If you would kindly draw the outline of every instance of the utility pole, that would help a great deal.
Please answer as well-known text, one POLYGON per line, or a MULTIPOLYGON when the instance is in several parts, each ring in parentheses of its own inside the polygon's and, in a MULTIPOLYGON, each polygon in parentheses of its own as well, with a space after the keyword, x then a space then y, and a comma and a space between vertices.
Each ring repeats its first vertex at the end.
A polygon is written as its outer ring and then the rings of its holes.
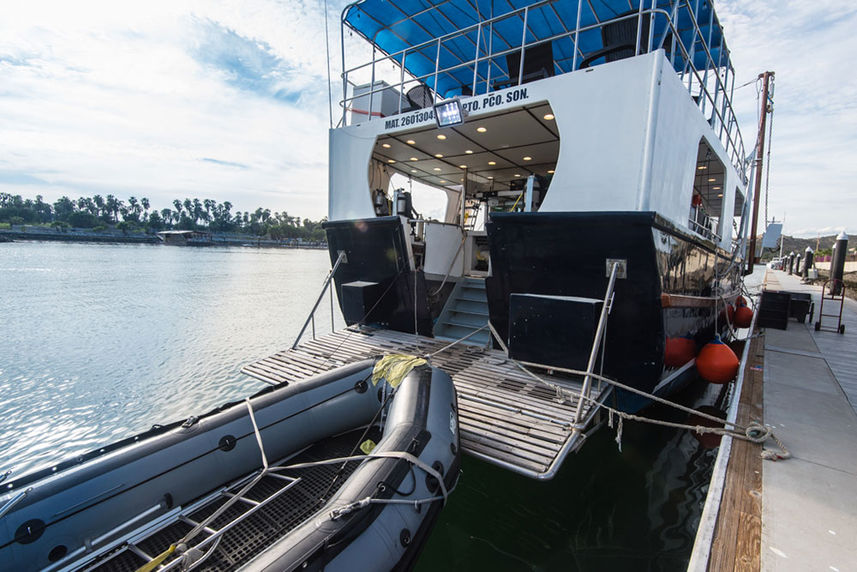
POLYGON ((768 115, 773 112, 773 106, 769 104, 769 89, 774 77, 774 72, 767 71, 758 76, 762 81, 762 108, 760 114, 760 121, 757 139, 757 145, 755 163, 755 176, 751 233, 746 274, 752 273, 756 258, 756 244, 758 209, 763 172, 762 166, 763 162, 766 128, 768 115))

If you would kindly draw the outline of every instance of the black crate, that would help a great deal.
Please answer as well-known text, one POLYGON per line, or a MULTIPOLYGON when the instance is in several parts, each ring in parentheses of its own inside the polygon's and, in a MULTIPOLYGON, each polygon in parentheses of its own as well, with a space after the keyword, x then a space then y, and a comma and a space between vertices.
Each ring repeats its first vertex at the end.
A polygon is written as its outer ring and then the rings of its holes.
POLYGON ((369 315, 370 311, 375 310, 372 314, 377 314, 377 304, 384 291, 383 285, 377 282, 361 281, 355 281, 341 285, 341 291, 342 309, 344 318, 347 324, 351 325, 360 322, 370 322, 374 320, 375 315, 369 315))
POLYGON ((791 294, 787 292, 767 291, 763 291, 762 293, 757 322, 757 326, 761 328, 772 328, 784 330, 787 329, 790 312, 791 294))

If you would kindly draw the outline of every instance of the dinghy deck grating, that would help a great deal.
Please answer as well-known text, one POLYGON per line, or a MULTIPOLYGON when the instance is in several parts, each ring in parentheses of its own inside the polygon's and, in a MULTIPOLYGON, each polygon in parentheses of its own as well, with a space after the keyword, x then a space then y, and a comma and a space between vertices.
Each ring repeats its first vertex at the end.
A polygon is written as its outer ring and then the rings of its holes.
MULTIPOLYGON (((244 565, 320 509, 324 500, 331 498, 360 463, 348 461, 340 478, 334 479, 340 465, 327 465, 284 471, 280 473, 300 480, 287 491, 272 500, 259 510, 238 523, 222 536, 219 545, 212 555, 193 570, 200 571, 232 570, 244 565)), ((183 537, 193 527, 187 520, 200 523, 226 501, 226 497, 221 496, 145 537, 134 545, 125 544, 102 557, 89 571, 135 572, 149 560, 139 553, 156 556, 183 537)), ((347 433, 318 446, 312 447, 288 462, 293 463, 309 462, 351 455, 363 434, 362 430, 347 433)), ((260 502, 277 494, 292 482, 267 475, 245 494, 244 498, 260 502)), ((244 501, 238 501, 208 526, 217 531, 239 517, 253 505, 244 501)), ((210 534, 204 530, 188 544, 194 546, 203 541, 210 534)))
MULTIPOLYGON (((548 385, 537 381, 517 367, 502 351, 460 344, 444 350, 431 358, 431 363, 451 375, 458 394, 461 445, 464 451, 484 460, 507 468, 516 467, 527 473, 542 474, 547 473, 573 434, 576 419, 578 398, 582 385, 580 381, 539 374, 538 378, 560 386, 575 397, 561 401, 557 399, 556 391, 548 385)), ((243 367, 244 373, 271 384, 297 383, 314 375, 337 368, 345 364, 390 353, 423 355, 431 354, 449 345, 450 341, 393 331, 363 327, 350 327, 304 342, 295 348, 282 351, 243 367)), ((581 422, 587 418, 591 408, 585 403, 581 413, 581 422)))

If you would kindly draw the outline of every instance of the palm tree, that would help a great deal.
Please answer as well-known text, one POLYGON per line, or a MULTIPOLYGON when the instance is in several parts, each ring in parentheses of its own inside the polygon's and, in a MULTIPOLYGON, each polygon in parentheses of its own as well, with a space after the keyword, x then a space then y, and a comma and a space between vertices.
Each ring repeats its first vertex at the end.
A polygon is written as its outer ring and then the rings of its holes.
POLYGON ((104 198, 100 195, 97 194, 92 197, 94 205, 96 206, 97 211, 97 216, 102 217, 106 214, 105 211, 105 203, 104 198))
POLYGON ((109 221, 116 223, 116 212, 118 211, 116 198, 111 194, 106 195, 105 207, 105 211, 108 217, 109 221))

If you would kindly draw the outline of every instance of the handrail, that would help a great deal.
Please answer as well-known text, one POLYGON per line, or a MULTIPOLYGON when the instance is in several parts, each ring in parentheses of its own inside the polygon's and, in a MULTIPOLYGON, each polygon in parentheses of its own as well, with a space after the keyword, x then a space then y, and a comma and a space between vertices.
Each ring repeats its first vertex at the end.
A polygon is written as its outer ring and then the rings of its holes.
MULTIPOLYGON (((665 19, 665 29, 657 44, 659 50, 669 34, 671 59, 674 69, 680 64, 681 70, 676 72, 692 93, 695 83, 700 92, 696 97, 697 105, 709 121, 737 170, 746 178, 743 137, 737 123, 730 95, 730 79, 734 90, 734 73, 725 42, 721 35, 719 58, 714 60, 710 44, 712 30, 704 35, 690 0, 677 0, 668 12, 653 2, 649 8, 644 8, 645 0, 640 0, 638 11, 590 25, 581 26, 582 0, 578 6, 577 21, 573 28, 557 16, 563 32, 528 42, 524 33, 519 44, 507 41, 510 47, 494 51, 492 31, 495 23, 514 18, 524 20, 523 32, 531 10, 552 7, 553 0, 542 0, 404 48, 389 54, 379 50, 372 38, 362 36, 373 45, 372 60, 346 69, 344 45, 342 52, 342 125, 348 124, 347 115, 355 99, 369 97, 369 122, 380 117, 373 117, 378 98, 384 91, 393 90, 399 99, 396 112, 401 113, 406 86, 428 81, 434 81, 432 90, 435 100, 442 96, 437 90, 437 78, 467 67, 473 66, 473 80, 468 86, 474 95, 481 91, 480 84, 488 94, 503 87, 490 81, 496 58, 540 44, 567 38, 572 44, 571 69, 560 73, 574 72, 583 59, 578 46, 580 34, 631 18, 637 21, 636 55, 647 52, 655 47, 654 32, 656 20, 665 19), (456 62, 444 67, 440 65, 440 51, 445 42, 474 33, 477 37, 472 58, 456 54, 456 62), (419 57, 419 51, 429 46, 436 46, 434 70, 418 76, 405 73, 405 62, 408 57, 419 57), (372 80, 367 91, 348 97, 349 75, 371 67, 372 80), (375 67, 385 62, 401 68, 397 84, 376 86, 375 67), (694 38, 693 47, 685 46, 676 23, 683 10, 688 13, 694 38), (703 74, 694 62, 694 58, 704 53, 706 62, 703 74), (643 46, 642 22, 648 18, 649 35, 643 46), (479 72, 479 64, 488 63, 486 74, 479 72), (480 40, 487 34, 489 38, 488 46, 482 46, 480 40), (708 73, 725 68, 725 73, 708 73)), ((347 24, 344 16, 351 5, 342 14, 342 38, 347 24)), ((520 84, 523 66, 523 57, 516 74, 520 84)))
POLYGON ((291 349, 295 349, 299 343, 308 325, 312 322, 313 324, 313 335, 314 333, 314 315, 337 270, 342 262, 347 263, 346 251, 340 249, 338 257, 331 270, 325 280, 321 291, 318 297, 291 348, 291 349))
POLYGON ((591 392, 592 378, 591 376, 594 372, 599 350, 604 337, 608 317, 612 304, 615 283, 617 276, 620 262, 613 262, 609 279, 603 302, 595 335, 593 341, 581 392, 583 398, 578 401, 575 417, 578 421, 583 411, 584 401, 589 401, 591 392))

